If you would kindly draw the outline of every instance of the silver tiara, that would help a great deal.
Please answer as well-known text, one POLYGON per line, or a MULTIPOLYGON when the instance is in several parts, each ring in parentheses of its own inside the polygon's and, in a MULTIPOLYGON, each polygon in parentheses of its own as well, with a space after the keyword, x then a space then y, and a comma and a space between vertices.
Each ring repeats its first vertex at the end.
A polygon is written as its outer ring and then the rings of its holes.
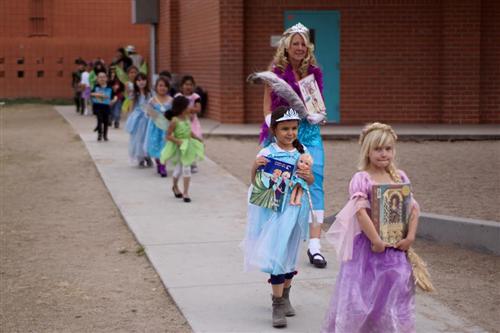
POLYGON ((301 118, 299 116, 298 112, 291 108, 289 108, 285 113, 283 116, 276 120, 276 123, 284 121, 295 120, 300 120, 301 118))
POLYGON ((295 33, 307 34, 308 36, 309 32, 309 29, 299 22, 293 26, 287 29, 283 34, 284 36, 288 36, 295 33))

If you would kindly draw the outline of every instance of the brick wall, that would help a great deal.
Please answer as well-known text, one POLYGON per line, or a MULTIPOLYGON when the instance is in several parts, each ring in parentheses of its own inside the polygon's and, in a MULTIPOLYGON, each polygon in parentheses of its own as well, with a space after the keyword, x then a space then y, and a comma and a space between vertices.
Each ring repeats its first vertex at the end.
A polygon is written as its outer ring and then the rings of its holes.
POLYGON ((160 2, 160 23, 158 27, 159 46, 158 61, 160 70, 166 69, 180 76, 190 74, 194 77, 197 84, 207 91, 209 96, 208 117, 229 123, 240 123, 244 121, 243 98, 243 88, 244 84, 243 71, 243 0, 201 0, 187 1, 165 0, 160 2))
POLYGON ((481 113, 480 120, 484 123, 500 123, 500 2, 495 0, 489 0, 481 2, 481 71, 481 80, 480 85, 481 89, 480 106, 481 113))
POLYGON ((108 62, 113 58, 118 47, 130 44, 135 45, 137 51, 148 59, 149 55, 149 26, 131 24, 131 5, 129 1, 117 0, 93 0, 83 1, 45 0, 43 10, 44 24, 36 30, 32 25, 33 9, 31 0, 21 0, 17 1, 0 1, 0 98, 25 97, 72 98, 71 74, 75 67, 74 60, 78 57, 90 60, 100 56, 108 62), (18 58, 24 58, 24 64, 17 64, 18 58), (24 72, 24 78, 18 78, 18 72, 24 72))
MULTIPOLYGON (((265 0, 259 1, 245 1, 245 56, 244 71, 246 76, 253 71, 267 69, 275 50, 270 45, 270 36, 282 34, 285 10, 336 10, 340 12, 341 28, 341 60, 340 100, 341 124, 357 124, 376 120, 393 123, 460 123, 499 122, 499 74, 499 4, 493 0, 427 1, 404 0, 312 1, 293 1, 265 0)), ((262 122, 262 87, 245 85, 245 122, 262 122)))

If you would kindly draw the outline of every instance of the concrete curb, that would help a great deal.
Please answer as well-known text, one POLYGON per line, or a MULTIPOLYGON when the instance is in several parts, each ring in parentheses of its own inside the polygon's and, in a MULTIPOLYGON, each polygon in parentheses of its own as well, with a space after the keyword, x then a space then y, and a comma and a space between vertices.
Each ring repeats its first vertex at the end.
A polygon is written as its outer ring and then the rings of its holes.
POLYGON ((427 213, 422 213, 420 218, 418 231, 417 235, 423 238, 437 241, 443 243, 450 243, 492 254, 500 255, 500 223, 494 221, 478 220, 427 213))

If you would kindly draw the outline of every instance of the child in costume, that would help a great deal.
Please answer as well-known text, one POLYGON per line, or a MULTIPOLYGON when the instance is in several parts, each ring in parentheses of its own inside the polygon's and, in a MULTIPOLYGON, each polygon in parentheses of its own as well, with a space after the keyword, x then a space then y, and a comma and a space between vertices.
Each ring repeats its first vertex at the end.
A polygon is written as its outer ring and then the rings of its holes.
MULTIPOLYGON (((292 205, 300 205, 304 191, 308 191, 309 189, 307 184, 302 178, 298 177, 294 174, 292 178, 292 183, 294 184, 291 196, 290 203, 292 205)), ((302 154, 297 162, 297 170, 311 170, 313 164, 313 160, 310 154, 302 154)))
POLYGON ((146 75, 139 73, 136 77, 134 82, 133 109, 126 122, 126 131, 130 134, 129 147, 129 155, 130 161, 133 165, 152 167, 152 162, 147 153, 145 146, 146 133, 148 122, 147 110, 146 106, 151 97, 150 91, 148 85, 148 80, 146 75))
POLYGON ((401 170, 397 170, 394 163, 396 134, 388 124, 372 123, 364 128, 360 137, 361 150, 360 154, 359 171, 352 177, 349 187, 349 201, 337 215, 335 222, 325 236, 334 246, 341 265, 334 291, 322 330, 326 333, 342 332, 357 333, 367 332, 404 333, 415 332, 414 292, 416 277, 416 267, 411 257, 417 256, 410 247, 415 240, 419 214, 419 206, 415 200, 411 198, 410 214, 407 236, 393 247, 381 239, 371 219, 371 207, 372 184, 409 183, 407 175, 401 170))
POLYGON ((122 105, 125 98, 124 95, 124 86, 120 80, 116 76, 110 79, 110 85, 113 90, 113 92, 117 98, 116 102, 112 106, 111 110, 110 127, 113 122, 115 129, 118 129, 120 125, 121 111, 122 105))
MULTIPOLYGON (((190 118, 191 122, 191 127, 194 134, 199 138, 203 138, 201 125, 199 120, 197 114, 201 112, 201 97, 196 93, 194 91, 196 84, 192 75, 185 75, 181 80, 180 88, 180 92, 175 95, 175 97, 183 95, 182 96, 186 97, 189 101, 189 107, 191 114, 190 118)), ((192 167, 192 172, 195 173, 198 171, 196 163, 194 163, 192 167)))
POLYGON ((93 102, 93 108, 97 119, 98 139, 96 140, 101 141, 103 138, 105 142, 109 140, 107 135, 108 131, 109 117, 111 112, 111 108, 114 103, 116 103, 117 99, 111 87, 108 86, 107 81, 108 81, 106 72, 99 72, 97 75, 97 80, 96 84, 92 90, 91 95, 93 102))
POLYGON ((155 95, 150 100, 148 104, 148 112, 149 120, 148 124, 145 145, 146 143, 146 151, 151 158, 154 158, 157 166, 157 172, 162 177, 167 177, 167 173, 166 166, 159 161, 161 152, 165 145, 166 133, 168 126, 168 122, 165 117, 165 112, 171 109, 173 99, 168 93, 170 85, 168 80, 165 78, 160 76, 155 83, 155 95))
POLYGON ((173 99, 172 109, 166 112, 165 115, 170 122, 167 132, 167 142, 160 155, 160 162, 164 164, 168 161, 171 161, 175 168, 173 172, 173 185, 172 190, 176 198, 183 198, 184 202, 189 203, 191 200, 188 194, 191 175, 191 167, 194 162, 204 158, 204 146, 201 138, 197 137, 191 128, 191 124, 190 120, 191 112, 189 106, 189 100, 183 96, 179 96, 173 99), (178 184, 181 174, 183 177, 183 192, 181 193, 179 189, 178 184))
MULTIPOLYGON (((272 327, 286 327, 286 316, 292 316, 296 314, 290 303, 289 296, 293 277, 296 273, 296 264, 300 243, 308 238, 308 221, 310 210, 308 202, 303 200, 301 206, 291 206, 286 201, 283 211, 279 212, 249 203, 248 208, 248 219, 245 238, 241 245, 244 251, 244 262, 246 271, 254 269, 270 274, 270 282, 272 286, 272 327)), ((279 160, 289 164, 295 165, 300 156, 305 150, 297 139, 297 134, 300 118, 297 112, 291 108, 279 107, 272 114, 270 125, 271 131, 276 136, 276 141, 260 151, 254 163, 252 170, 252 180, 255 180, 256 170, 268 162, 267 158, 279 160)), ((314 183, 314 175, 310 172, 299 170, 297 175, 302 178, 309 184, 314 183)), ((253 183, 249 190, 249 194, 253 191, 253 183)))

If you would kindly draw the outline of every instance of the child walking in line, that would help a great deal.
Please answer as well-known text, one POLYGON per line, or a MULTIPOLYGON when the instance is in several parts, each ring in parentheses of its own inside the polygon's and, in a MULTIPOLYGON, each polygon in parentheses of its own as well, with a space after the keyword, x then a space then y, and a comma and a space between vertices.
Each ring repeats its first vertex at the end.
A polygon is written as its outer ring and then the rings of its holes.
MULTIPOLYGON (((180 92, 174 96, 182 96, 186 97, 189 101, 189 105, 191 125, 192 130, 195 135, 200 138, 203 138, 201 125, 197 115, 201 112, 201 97, 196 93, 194 91, 196 84, 192 75, 185 75, 181 80, 180 88, 180 92)), ((195 162, 192 166, 192 172, 195 173, 199 171, 195 162)))
POLYGON ((129 147, 129 156, 131 163, 141 167, 145 166, 149 167, 152 166, 152 162, 145 149, 145 141, 148 122, 147 111, 146 106, 151 97, 146 74, 139 73, 136 77, 134 83, 134 90, 132 102, 132 106, 133 110, 126 122, 126 131, 130 134, 129 147))
POLYGON ((91 114, 90 109, 91 111, 90 94, 91 90, 89 76, 92 69, 92 63, 88 62, 85 66, 84 70, 81 75, 81 79, 80 84, 82 91, 82 96, 84 105, 82 114, 86 116, 91 114))
POLYGON ((107 81, 108 83, 106 72, 99 72, 97 75, 97 82, 92 90, 91 94, 93 105, 93 109, 95 113, 97 119, 97 123, 98 141, 105 140, 103 141, 108 141, 108 135, 107 137, 108 130, 109 118, 111 110, 112 105, 116 102, 117 98, 114 94, 112 88, 108 86, 107 81))
POLYGON ((159 158, 161 152, 165 145, 166 135, 166 131, 168 124, 165 116, 165 112, 171 109, 173 98, 168 94, 170 85, 167 78, 160 76, 155 83, 155 95, 150 100, 148 104, 148 113, 149 119, 146 138, 146 150, 149 156, 155 159, 158 174, 162 177, 167 177, 167 173, 166 166, 160 162, 159 158))
POLYGON ((415 322, 414 295, 415 281, 412 272, 412 265, 407 257, 413 251, 409 248, 415 240, 419 214, 419 206, 412 197, 409 211, 410 215, 407 237, 392 246, 382 240, 375 228, 371 216, 371 207, 372 185, 380 184, 409 183, 409 179, 403 171, 396 169, 394 161, 397 136, 389 125, 373 123, 363 129, 359 141, 361 146, 358 172, 352 177, 349 187, 349 201, 338 214, 335 222, 325 236, 335 247, 338 259, 341 263, 340 271, 337 277, 336 285, 322 329, 324 333, 344 332, 355 333, 371 332, 400 333, 415 332, 415 322))
POLYGON ((187 203, 191 202, 189 195, 189 187, 191 175, 191 167, 194 162, 204 158, 204 146, 201 138, 197 137, 191 128, 189 100, 182 96, 178 96, 173 99, 172 109, 166 112, 165 115, 170 122, 167 132, 167 142, 160 155, 160 162, 164 164, 168 161, 171 161, 175 168, 173 172, 173 183, 172 190, 176 198, 182 198, 187 203), (183 192, 180 191, 178 184, 181 174, 183 177, 183 192))
MULTIPOLYGON (((292 279, 296 272, 296 264, 300 243, 308 239, 309 226, 308 221, 311 208, 307 199, 303 195, 301 205, 290 205, 287 199, 283 211, 279 212, 249 203, 248 208, 248 219, 245 238, 242 244, 246 271, 256 269, 269 274, 272 291, 272 327, 283 327, 287 325, 286 316, 295 316, 295 311, 290 302, 290 294, 292 279)), ((295 110, 281 106, 272 112, 270 127, 276 141, 259 152, 252 168, 252 184, 249 190, 252 194, 256 172, 259 167, 264 166, 268 163, 267 158, 275 159, 295 166, 299 158, 306 150, 300 143, 297 138, 300 117, 295 110)), ((297 170, 297 176, 305 180, 310 186, 314 181, 314 177, 310 169, 308 170, 297 170)), ((291 187, 286 191, 291 192, 291 187)))
POLYGON ((110 78, 110 85, 113 90, 113 92, 117 98, 116 102, 112 106, 111 110, 110 125, 114 124, 114 129, 118 129, 120 125, 121 113, 122 106, 124 99, 124 86, 120 80, 115 76, 110 78))

